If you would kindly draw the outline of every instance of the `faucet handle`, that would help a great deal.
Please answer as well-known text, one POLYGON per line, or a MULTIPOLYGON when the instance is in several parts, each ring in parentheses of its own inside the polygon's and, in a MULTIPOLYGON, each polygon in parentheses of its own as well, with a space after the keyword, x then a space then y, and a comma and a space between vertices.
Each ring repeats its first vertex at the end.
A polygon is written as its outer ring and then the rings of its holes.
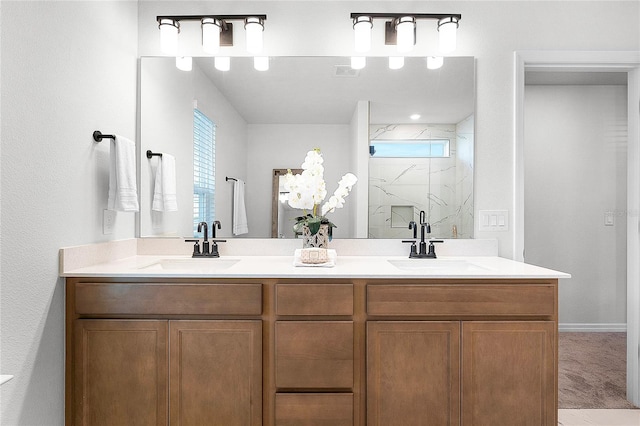
POLYGON ((220 242, 225 242, 228 240, 224 239, 214 239, 212 240, 211 253, 208 255, 211 257, 220 257, 217 243, 220 242))
POLYGON ((430 258, 436 258, 435 248, 434 243, 442 243, 445 241, 441 240, 429 240, 429 243, 427 257, 430 258))
POLYGON ((186 239, 183 241, 188 242, 192 242, 194 243, 192 257, 198 256, 202 255, 201 254, 199 243, 199 240, 195 239, 186 239))
POLYGON ((402 243, 411 243, 410 252, 409 258, 410 256, 410 258, 418 256, 417 255, 417 251, 416 240, 402 240, 402 243))

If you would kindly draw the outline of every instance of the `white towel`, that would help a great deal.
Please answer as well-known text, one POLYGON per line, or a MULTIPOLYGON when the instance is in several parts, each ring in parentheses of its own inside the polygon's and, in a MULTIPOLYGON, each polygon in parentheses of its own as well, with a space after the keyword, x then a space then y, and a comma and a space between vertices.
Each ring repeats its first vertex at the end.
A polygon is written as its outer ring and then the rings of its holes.
POLYGON ((238 179, 234 181, 233 194, 233 215, 232 222, 234 235, 239 235, 248 233, 248 228, 245 203, 245 184, 243 180, 238 179))
POLYGON ((134 142, 120 135, 115 135, 115 139, 111 139, 110 150, 109 191, 108 196, 108 209, 119 211, 131 211, 135 212, 139 211, 139 205, 137 195, 136 170, 136 148, 134 142))
POLYGON ((154 188, 154 195, 152 205, 152 210, 157 211, 177 211, 176 171, 175 160, 174 156, 163 152, 161 157, 159 157, 159 162, 156 173, 154 188))

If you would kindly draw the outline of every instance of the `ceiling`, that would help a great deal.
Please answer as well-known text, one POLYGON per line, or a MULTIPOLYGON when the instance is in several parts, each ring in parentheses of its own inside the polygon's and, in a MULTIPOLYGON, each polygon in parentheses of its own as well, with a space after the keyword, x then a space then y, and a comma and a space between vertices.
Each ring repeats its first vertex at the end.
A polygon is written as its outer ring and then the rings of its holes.
POLYGON ((252 58, 237 58, 232 58, 230 72, 220 72, 214 68, 213 58, 194 58, 194 62, 211 80, 249 124, 348 124, 352 119, 357 101, 371 101, 371 124, 428 122, 433 123, 456 123, 472 114, 475 106, 475 60, 471 57, 446 57, 443 67, 437 70, 427 70, 425 58, 406 58, 404 67, 399 70, 389 70, 387 58, 367 58, 367 66, 360 71, 351 70, 349 57, 271 57, 269 70, 262 72, 254 70, 252 58), (422 115, 419 120, 410 120, 408 116, 415 113, 422 115))

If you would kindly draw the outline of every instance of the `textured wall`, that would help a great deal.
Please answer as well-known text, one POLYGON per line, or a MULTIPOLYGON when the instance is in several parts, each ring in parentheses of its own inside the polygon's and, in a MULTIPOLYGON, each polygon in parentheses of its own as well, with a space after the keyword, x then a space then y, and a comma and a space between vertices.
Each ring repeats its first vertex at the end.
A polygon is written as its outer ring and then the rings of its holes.
POLYGON ((1 20, 2 157, 1 162, 2 184, 1 368, 3 374, 14 374, 15 378, 1 387, 1 424, 6 425, 63 425, 64 377, 64 281, 58 278, 58 249, 63 246, 133 237, 135 233, 135 214, 118 212, 114 234, 106 236, 102 234, 102 216, 107 204, 109 141, 95 143, 91 137, 94 130, 118 133, 133 139, 136 135, 137 7, 136 2, 22 2, 2 1, 1 20))

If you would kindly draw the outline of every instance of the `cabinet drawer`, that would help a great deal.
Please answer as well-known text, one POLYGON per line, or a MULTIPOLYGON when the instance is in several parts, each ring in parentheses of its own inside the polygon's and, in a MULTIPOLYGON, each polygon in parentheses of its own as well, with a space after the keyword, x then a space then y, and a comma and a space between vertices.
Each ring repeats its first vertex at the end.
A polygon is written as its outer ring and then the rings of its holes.
POLYGON ((286 394, 278 393, 276 396, 275 422, 276 426, 324 426, 328 425, 335 426, 353 426, 353 393, 338 394, 334 393, 320 394, 316 393, 304 394, 286 394))
POLYGON ((275 342, 276 387, 280 388, 301 389, 349 389, 353 387, 353 323, 349 321, 285 321, 276 321, 275 342))
POLYGON ((353 315, 353 284, 276 284, 276 311, 277 315, 346 315, 350 316, 353 315))
POLYGON ((475 285, 471 284, 437 285, 396 285, 374 284, 367 286, 367 314, 372 315, 405 316, 537 316, 549 317, 557 315, 557 287, 551 284, 475 285))
POLYGON ((115 315, 183 315, 187 314, 200 315, 260 315, 262 311, 262 293, 261 284, 197 284, 105 283, 77 283, 75 290, 76 314, 115 315))

